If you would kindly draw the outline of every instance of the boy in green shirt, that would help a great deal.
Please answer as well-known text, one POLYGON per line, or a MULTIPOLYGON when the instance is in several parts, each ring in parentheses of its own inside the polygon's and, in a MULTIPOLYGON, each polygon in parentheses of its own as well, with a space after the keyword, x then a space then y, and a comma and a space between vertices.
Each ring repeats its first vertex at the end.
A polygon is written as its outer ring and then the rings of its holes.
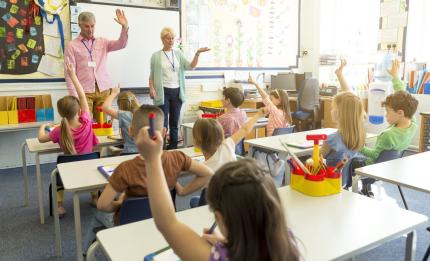
POLYGON ((400 65, 399 61, 396 59, 393 63, 392 68, 389 72, 393 78, 392 81, 395 92, 387 97, 383 105, 386 111, 386 119, 390 126, 379 134, 374 148, 366 147, 360 150, 360 153, 367 157, 366 164, 367 165, 373 164, 379 156, 382 151, 391 150, 398 150, 398 151, 407 149, 418 129, 418 125, 414 115, 417 109, 418 101, 409 93, 405 89, 404 85, 398 77, 398 72, 400 65))

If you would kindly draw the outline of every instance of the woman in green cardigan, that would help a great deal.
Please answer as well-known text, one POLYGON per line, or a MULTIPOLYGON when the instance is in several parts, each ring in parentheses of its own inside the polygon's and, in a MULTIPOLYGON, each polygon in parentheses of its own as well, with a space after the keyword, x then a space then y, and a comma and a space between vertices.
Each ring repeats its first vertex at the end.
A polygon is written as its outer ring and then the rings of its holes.
POLYGON ((150 92, 150 96, 154 101, 154 105, 159 106, 163 111, 165 116, 164 121, 164 127, 169 129, 169 144, 167 149, 176 149, 178 137, 178 124, 182 103, 185 102, 185 80, 184 71, 194 69, 197 65, 200 53, 209 51, 210 49, 206 47, 198 49, 192 61, 188 61, 180 50, 174 50, 173 48, 175 41, 175 32, 170 28, 163 28, 161 32, 161 38, 163 45, 163 49, 152 54, 151 61, 151 68, 149 80, 150 92))

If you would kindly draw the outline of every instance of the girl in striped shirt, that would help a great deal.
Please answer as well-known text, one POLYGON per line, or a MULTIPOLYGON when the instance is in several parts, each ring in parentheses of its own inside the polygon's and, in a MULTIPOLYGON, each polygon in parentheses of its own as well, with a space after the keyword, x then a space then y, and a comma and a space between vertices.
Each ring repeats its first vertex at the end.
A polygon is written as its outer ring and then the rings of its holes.
MULTIPOLYGON (((289 126, 292 121, 289 102, 288 95, 286 91, 277 89, 273 90, 268 94, 256 83, 250 73, 248 82, 256 87, 263 100, 263 102, 265 105, 264 111, 268 116, 267 135, 272 136, 275 129, 280 128, 285 128, 289 126)), ((270 155, 274 162, 274 167, 269 169, 273 170, 272 171, 272 175, 276 177, 285 164, 284 161, 279 159, 276 153, 270 155)))

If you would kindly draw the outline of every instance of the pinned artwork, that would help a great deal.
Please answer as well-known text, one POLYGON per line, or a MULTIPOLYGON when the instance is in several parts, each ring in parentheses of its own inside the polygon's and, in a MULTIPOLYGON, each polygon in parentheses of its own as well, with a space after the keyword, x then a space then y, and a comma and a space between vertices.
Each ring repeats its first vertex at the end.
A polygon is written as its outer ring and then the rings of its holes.
POLYGON ((29 6, 30 0, 0 0, 0 78, 2 78, 2 74, 14 75, 29 74, 37 72, 41 57, 44 53, 44 42, 42 16, 38 15, 28 17, 29 13, 29 6), (29 23, 29 27, 27 24, 27 18, 29 23))

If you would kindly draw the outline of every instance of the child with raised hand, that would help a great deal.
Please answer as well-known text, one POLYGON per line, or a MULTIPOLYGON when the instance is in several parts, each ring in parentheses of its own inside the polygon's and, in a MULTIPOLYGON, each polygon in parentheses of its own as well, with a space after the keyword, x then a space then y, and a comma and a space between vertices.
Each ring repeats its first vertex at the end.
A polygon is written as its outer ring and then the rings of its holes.
POLYGON ((130 154, 133 153, 137 153, 137 150, 133 140, 130 136, 129 132, 129 128, 131 124, 133 113, 140 106, 138 101, 135 95, 131 91, 120 92, 120 87, 116 88, 112 88, 111 93, 105 100, 103 104, 103 111, 114 119, 117 119, 119 122, 119 127, 121 131, 121 134, 124 140, 124 149, 122 153, 130 154), (118 95, 117 101, 118 109, 112 108, 112 102, 118 95))
POLYGON ((238 88, 232 87, 223 89, 223 107, 226 108, 226 112, 219 117, 218 116, 218 120, 223 128, 225 137, 229 137, 239 129, 247 120, 247 116, 245 112, 240 110, 239 107, 244 101, 244 96, 243 91, 238 88))
POLYGON ((249 261, 266 260, 276 261, 287 260, 300 260, 300 255, 292 235, 288 229, 281 201, 271 177, 266 171, 258 166, 255 160, 247 159, 228 163, 219 169, 212 178, 208 186, 207 198, 209 203, 209 208, 213 212, 221 234, 217 238, 207 234, 202 237, 177 219, 163 172, 161 157, 162 151, 163 139, 160 132, 156 132, 155 139, 148 136, 148 127, 141 130, 136 140, 136 144, 142 156, 148 160, 146 167, 148 188, 151 210, 156 226, 177 255, 183 260, 195 261, 208 260, 245 260, 249 261))
MULTIPOLYGON (((258 91, 261 96, 266 107, 264 108, 265 114, 268 114, 267 135, 272 136, 275 129, 280 128, 285 128, 291 125, 292 119, 291 115, 289 102, 288 95, 286 91, 277 89, 273 90, 268 94, 256 83, 250 73, 249 75, 248 82, 256 87, 258 91)), ((272 175, 276 176, 286 163, 278 158, 277 154, 274 153, 270 155, 274 163, 275 161, 272 175)))
MULTIPOLYGON (((61 148, 66 155, 72 155, 89 153, 93 151, 94 146, 98 144, 98 140, 92 129, 92 122, 86 97, 82 87, 77 77, 72 64, 68 60, 66 73, 70 76, 79 98, 70 95, 62 98, 57 102, 57 108, 60 115, 62 117, 60 125, 54 128, 51 132, 47 133, 45 131, 47 124, 42 125, 39 130, 38 138, 39 142, 43 143, 51 141, 59 144, 61 148)), ((57 191, 58 211, 61 218, 66 212, 63 206, 64 191, 57 191)), ((92 200, 93 204, 96 204, 97 198, 97 194, 92 192, 92 200)))
POLYGON ((264 114, 263 110, 259 110, 255 116, 250 119, 239 129, 229 137, 225 139, 223 128, 217 120, 203 118, 196 121, 193 127, 193 139, 195 147, 200 148, 205 158, 205 164, 214 171, 215 171, 225 163, 236 160, 235 149, 236 145, 251 132, 255 124, 264 114))

